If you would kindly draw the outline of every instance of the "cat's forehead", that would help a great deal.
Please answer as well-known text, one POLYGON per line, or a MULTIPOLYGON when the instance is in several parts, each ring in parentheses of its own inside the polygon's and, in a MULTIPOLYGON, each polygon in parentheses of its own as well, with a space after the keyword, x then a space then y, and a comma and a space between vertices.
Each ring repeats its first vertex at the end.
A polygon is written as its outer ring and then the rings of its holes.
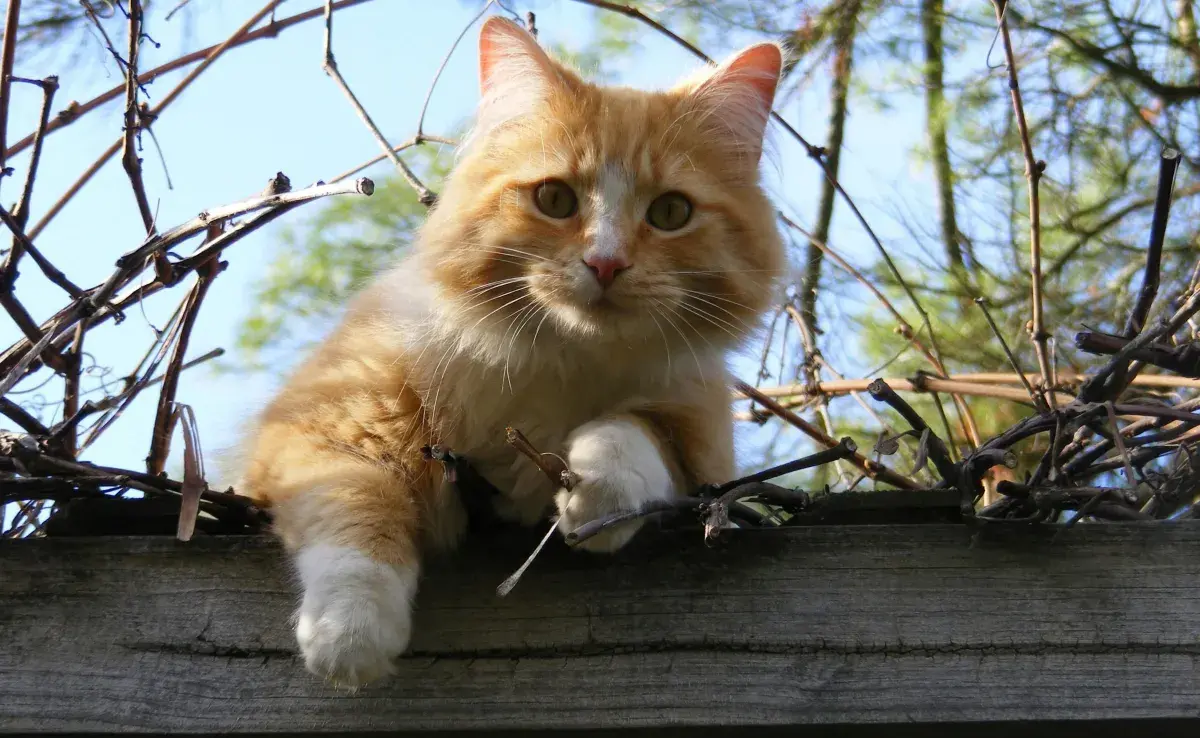
POLYGON ((688 133, 688 111, 677 98, 664 93, 653 93, 621 88, 606 88, 583 100, 568 103, 555 118, 541 123, 555 142, 558 156, 575 177, 594 181, 611 180, 616 171, 635 181, 660 181, 678 175, 680 169, 688 166, 697 144, 688 133))

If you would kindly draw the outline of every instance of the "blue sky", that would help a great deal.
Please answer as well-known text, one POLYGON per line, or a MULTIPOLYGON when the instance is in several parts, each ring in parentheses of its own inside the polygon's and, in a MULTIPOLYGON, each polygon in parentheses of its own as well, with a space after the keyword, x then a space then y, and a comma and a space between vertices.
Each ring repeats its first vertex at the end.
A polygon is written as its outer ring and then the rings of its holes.
MULTIPOLYGON (((285 171, 297 188, 330 177, 379 153, 375 143, 321 67, 323 27, 319 19, 291 28, 277 37, 230 51, 177 100, 154 125, 174 187, 168 191, 163 168, 148 136, 143 154, 146 185, 160 228, 170 227, 207 209, 258 193, 276 171, 285 171)), ((397 143, 412 134, 428 85, 450 44, 483 3, 375 1, 336 14, 334 49, 340 69, 389 139, 397 143)), ((928 172, 912 165, 911 150, 920 143, 922 109, 916 96, 912 103, 882 114, 860 105, 851 115, 841 179, 885 241, 906 238, 888 215, 901 206, 912 213, 931 213, 932 182, 928 172)), ((111 274, 115 257, 138 244, 144 232, 125 174, 114 158, 38 239, 38 246, 78 284, 89 287, 111 274)), ((211 468, 214 452, 237 441, 238 429, 268 398, 279 377, 272 374, 222 374, 201 367, 185 373, 176 398, 194 407, 211 468)), ((193 334, 190 357, 231 344, 238 324, 248 311, 251 286, 280 242, 277 225, 245 239, 225 253, 230 268, 214 282, 193 334)), ((120 132, 120 102, 115 102, 48 138, 33 201, 34 221, 120 132)), ((223 40, 259 3, 219 3, 195 13, 186 35, 179 21, 152 14, 146 27, 163 48, 144 47, 142 68, 158 65, 183 52, 223 40)), ((118 378, 131 368, 183 293, 175 289, 130 314, 123 325, 93 332, 87 349, 118 378)), ((28 77, 61 76, 54 110, 120 83, 120 72, 95 40, 76 63, 64 69, 61 58, 42 57, 19 61, 14 74, 28 77)), ((469 115, 477 99, 475 33, 468 33, 443 75, 428 113, 426 132, 447 132, 469 115)), ((767 168, 768 185, 785 208, 811 224, 821 175, 796 144, 775 131, 776 155, 767 168)), ((134 469, 143 467, 157 392, 148 390, 84 458, 134 469)), ((637 53, 614 67, 621 82, 641 87, 664 87, 697 66, 692 56, 664 39, 647 33, 637 53)), ((511 3, 516 11, 536 10, 542 39, 580 47, 592 35, 594 10, 566 0, 543 0, 535 3, 511 3)), ((821 76, 781 112, 810 142, 822 144, 826 125, 825 80, 821 76)), ((61 306, 64 296, 25 261, 18 294, 39 321, 61 306)), ((33 129, 41 94, 36 88, 14 84, 9 139, 15 141, 33 129)), ((831 240, 852 262, 869 264, 875 250, 842 209, 831 240)), ((24 153, 10 162, 16 178, 4 181, 4 202, 13 201, 29 158, 24 153)), ((180 71, 148 86, 152 105, 183 76, 180 71)), ((722 56, 748 40, 732 35, 709 55, 722 56)), ((279 8, 281 18, 318 3, 293 0, 279 8)), ((0 342, 7 344, 20 334, 7 319, 0 327, 0 342)), ((52 383, 40 390, 50 402, 62 399, 58 384, 52 383)), ((391 171, 386 163, 368 172, 380 179, 391 171)), ((850 374, 855 368, 851 355, 840 369, 850 374)), ((305 218, 303 208, 288 217, 293 224, 305 218)), ((840 339, 827 335, 836 358, 840 339)), ((43 418, 54 421, 54 408, 46 408, 43 418)), ((172 457, 178 459, 182 444, 175 442, 172 457)))

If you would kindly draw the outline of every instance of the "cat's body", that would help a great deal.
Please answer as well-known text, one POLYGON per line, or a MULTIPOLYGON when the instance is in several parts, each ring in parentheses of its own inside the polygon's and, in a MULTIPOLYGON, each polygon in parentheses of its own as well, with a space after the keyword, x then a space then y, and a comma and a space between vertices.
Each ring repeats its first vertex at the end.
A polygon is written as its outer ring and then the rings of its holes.
MULTIPOLYGON (((784 261, 771 206, 757 185, 757 162, 781 58, 774 45, 753 47, 719 69, 666 94, 595 88, 552 61, 517 26, 492 18, 480 36, 484 98, 475 132, 410 255, 355 299, 340 327, 292 377, 258 422, 243 490, 273 507, 280 535, 295 557, 305 592, 296 632, 310 670, 352 687, 382 675, 407 644, 421 552, 452 547, 465 529, 465 514, 455 491, 420 453, 423 446, 439 442, 466 456, 504 495, 496 504, 501 515, 530 525, 557 508, 564 533, 601 514, 688 492, 700 483, 725 481, 732 473, 733 449, 724 353, 745 338, 770 299, 784 261), (538 449, 562 455, 582 480, 572 492, 554 489, 536 467, 505 444, 505 427, 518 427, 538 449)), ((616 550, 637 530, 633 523, 587 541, 591 550, 616 550)))

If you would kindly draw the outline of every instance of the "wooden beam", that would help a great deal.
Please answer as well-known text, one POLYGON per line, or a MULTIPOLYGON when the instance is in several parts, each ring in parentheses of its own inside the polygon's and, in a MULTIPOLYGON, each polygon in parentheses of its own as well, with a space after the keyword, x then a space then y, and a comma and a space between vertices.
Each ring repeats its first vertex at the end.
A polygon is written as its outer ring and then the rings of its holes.
POLYGON ((509 597, 498 599, 493 590, 530 552, 534 539, 525 535, 473 543, 453 558, 431 563, 420 595, 413 653, 401 660, 397 678, 352 696, 338 693, 303 671, 287 621, 298 598, 284 558, 275 543, 259 537, 197 538, 186 544, 165 538, 40 539, 0 542, 0 732, 339 733, 541 729, 545 730, 698 728, 860 726, 846 735, 1005 735, 1018 720, 1023 738, 1042 726, 1056 736, 1097 735, 1095 725, 1127 725, 1163 736, 1200 725, 1200 524, 1080 524, 1055 543, 1033 530, 989 529, 975 539, 963 525, 835 526, 723 533, 719 546, 706 548, 698 531, 649 531, 628 551, 608 559, 549 547, 509 597))

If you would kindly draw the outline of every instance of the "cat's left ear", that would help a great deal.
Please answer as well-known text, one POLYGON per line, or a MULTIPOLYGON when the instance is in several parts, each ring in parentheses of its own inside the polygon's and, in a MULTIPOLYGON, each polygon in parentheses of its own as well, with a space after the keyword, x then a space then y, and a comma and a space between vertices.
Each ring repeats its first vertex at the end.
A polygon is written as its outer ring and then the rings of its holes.
POLYGON ((508 120, 536 112, 556 87, 563 85, 565 81, 558 67, 525 29, 504 18, 493 16, 484 21, 479 40, 479 70, 482 97, 479 114, 480 127, 488 128, 508 120))
POLYGON ((686 83, 696 104, 706 109, 711 115, 710 119, 725 129, 739 149, 750 154, 755 165, 761 155, 763 142, 783 64, 783 55, 779 45, 772 43, 761 43, 749 47, 737 53, 699 79, 693 79, 686 83))

